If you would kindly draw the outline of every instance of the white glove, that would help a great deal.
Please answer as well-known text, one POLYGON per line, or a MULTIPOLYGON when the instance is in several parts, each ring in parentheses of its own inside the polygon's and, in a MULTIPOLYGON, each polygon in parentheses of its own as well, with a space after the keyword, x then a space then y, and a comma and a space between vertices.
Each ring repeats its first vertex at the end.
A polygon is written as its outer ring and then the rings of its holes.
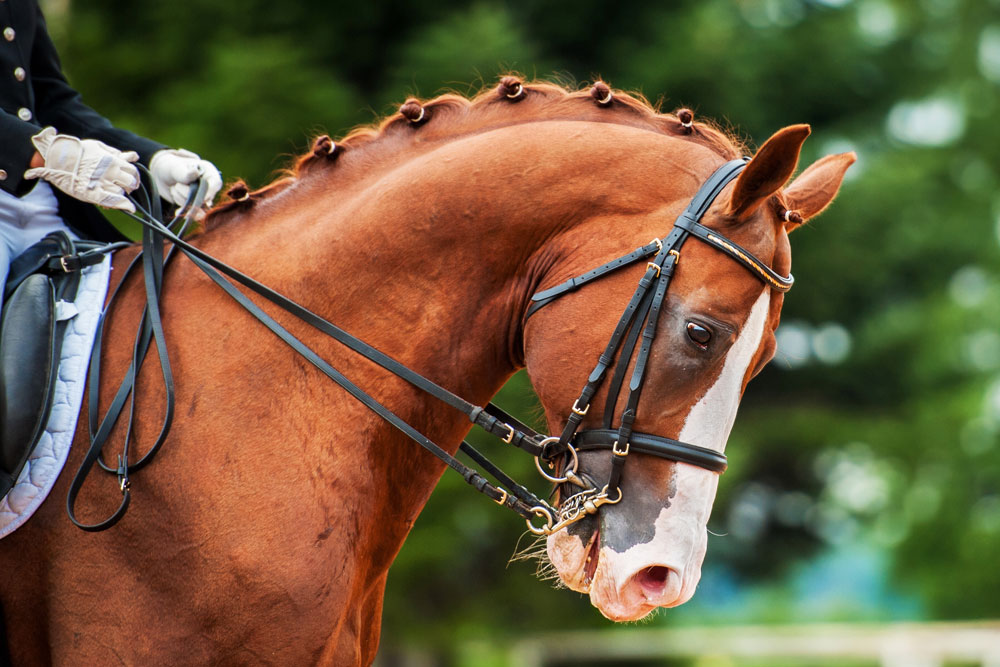
POLYGON ((138 171, 132 163, 140 158, 134 151, 123 152, 97 140, 89 139, 82 140, 74 136, 57 133, 55 127, 48 127, 32 137, 32 142, 43 159, 44 166, 27 170, 23 177, 27 179, 42 178, 69 195, 77 199, 102 206, 135 212, 134 204, 124 196, 139 185, 138 171))
POLYGON ((219 170, 210 162, 202 159, 195 153, 182 149, 163 149, 154 154, 150 162, 150 173, 161 197, 181 207, 187 202, 191 186, 197 183, 200 178, 204 178, 207 182, 204 206, 209 206, 223 184, 219 170))

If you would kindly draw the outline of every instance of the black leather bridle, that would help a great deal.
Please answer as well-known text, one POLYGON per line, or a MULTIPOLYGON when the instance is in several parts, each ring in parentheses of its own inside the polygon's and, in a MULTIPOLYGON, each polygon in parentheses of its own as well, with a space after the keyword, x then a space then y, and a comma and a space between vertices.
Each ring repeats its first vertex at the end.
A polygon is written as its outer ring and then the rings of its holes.
POLYGON ((567 498, 559 507, 559 521, 539 507, 536 513, 545 519, 551 532, 596 511, 601 505, 618 503, 622 496, 620 486, 626 458, 632 451, 694 465, 719 474, 727 469, 727 459, 724 453, 661 436, 632 431, 658 321, 670 281, 677 268, 682 246, 689 237, 698 238, 729 255, 767 285, 781 292, 788 292, 794 281, 792 276, 781 276, 748 251, 719 233, 704 226, 699 221, 725 186, 739 175, 747 164, 747 159, 736 159, 718 168, 700 188, 665 238, 654 240, 630 253, 534 295, 526 317, 530 316, 555 299, 607 274, 650 257, 646 270, 587 382, 572 407, 560 436, 548 439, 551 448, 542 456, 551 460, 552 453, 568 452, 570 458, 561 477, 550 476, 539 466, 539 471, 552 482, 573 484, 584 489, 567 498), (600 489, 576 475, 576 451, 610 449, 612 453, 610 476, 606 484, 600 489), (602 429, 577 430, 589 410, 591 401, 601 386, 617 354, 617 363, 609 386, 603 419, 602 429), (633 356, 635 361, 628 387, 626 403, 617 428, 612 428, 618 397, 633 356))
MULTIPOLYGON (((725 163, 703 184, 667 236, 559 285, 534 294, 526 318, 556 298, 620 268, 652 257, 608 344, 571 411, 560 437, 541 435, 491 403, 479 408, 298 304, 184 241, 181 235, 190 218, 184 215, 164 226, 158 214, 158 196, 151 192, 145 208, 134 198, 140 215, 132 216, 144 226, 142 260, 147 303, 132 362, 107 414, 99 420, 96 413, 99 371, 95 361, 91 368, 91 445, 71 486, 66 506, 72 521, 84 530, 97 531, 111 527, 122 518, 130 502, 130 474, 148 464, 167 437, 174 406, 173 382, 158 307, 165 263, 179 250, 259 321, 351 395, 459 473, 474 488, 521 515, 535 534, 550 534, 623 497, 619 486, 626 457, 632 451, 695 465, 720 474, 727 466, 725 454, 668 438, 635 432, 632 428, 659 314, 684 241, 693 236, 723 251, 772 288, 785 292, 794 280, 778 274, 740 246, 698 222, 722 189, 742 171, 747 161, 742 159, 725 163), (499 482, 495 485, 443 449, 352 382, 245 296, 232 282, 244 286, 404 380, 467 415, 471 422, 504 441, 535 456, 539 469, 550 481, 580 485, 583 490, 565 499, 557 510, 524 488, 464 441, 459 448, 499 482), (135 463, 129 463, 130 424, 117 466, 104 464, 101 452, 130 395, 139 368, 152 342, 156 344, 165 386, 166 417, 153 447, 135 463), (107 520, 87 525, 76 519, 74 509, 77 495, 94 464, 118 476, 122 499, 118 509, 107 520), (577 451, 612 449, 612 471, 608 482, 601 490, 582 481, 576 474, 577 451), (609 387, 603 429, 577 430, 617 353, 619 360, 609 387), (617 429, 610 429, 617 397, 641 333, 642 340, 630 382, 626 406, 617 429), (552 463, 565 455, 569 460, 560 478, 544 473, 540 461, 552 463), (174 244, 164 260, 164 240, 174 244), (531 522, 539 517, 545 522, 539 526, 531 522)), ((205 184, 200 185, 185 210, 199 207, 205 184)))

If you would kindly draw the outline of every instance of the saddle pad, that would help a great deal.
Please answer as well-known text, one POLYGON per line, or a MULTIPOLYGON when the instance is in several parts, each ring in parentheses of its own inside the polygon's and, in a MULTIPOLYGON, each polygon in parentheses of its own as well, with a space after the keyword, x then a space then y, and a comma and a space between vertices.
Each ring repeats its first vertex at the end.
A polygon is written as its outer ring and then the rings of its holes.
POLYGON ((58 303, 57 315, 58 319, 70 318, 66 331, 59 362, 59 371, 54 390, 53 404, 46 430, 22 470, 15 485, 0 503, 0 539, 10 534, 28 520, 47 497, 66 461, 75 432, 83 397, 89 359, 100 315, 106 296, 111 270, 110 255, 105 260, 82 271, 76 301, 72 304, 58 303))

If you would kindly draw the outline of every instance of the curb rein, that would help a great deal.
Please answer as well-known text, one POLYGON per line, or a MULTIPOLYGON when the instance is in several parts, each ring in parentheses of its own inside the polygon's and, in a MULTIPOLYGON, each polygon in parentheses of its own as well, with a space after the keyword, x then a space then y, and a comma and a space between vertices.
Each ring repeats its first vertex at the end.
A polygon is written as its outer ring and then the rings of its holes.
POLYGON ((343 389, 458 473, 478 491, 523 517, 534 535, 549 535, 622 498, 620 483, 626 457, 632 451, 695 465, 720 474, 728 467, 725 454, 660 436, 633 432, 632 427, 659 314, 684 241, 691 235, 731 256, 765 284, 783 293, 790 289, 794 278, 781 276, 737 244, 698 222, 722 189, 743 170, 746 158, 725 163, 701 186, 668 235, 557 286, 535 293, 525 319, 553 300, 615 270, 652 257, 640 282, 558 437, 539 434, 492 403, 479 408, 291 300, 198 249, 181 238, 205 195, 204 181, 169 225, 163 223, 156 189, 145 195, 148 207, 135 200, 139 214, 130 216, 143 225, 142 251, 129 265, 101 315, 88 377, 91 445, 72 483, 67 499, 67 511, 72 522, 85 531, 100 531, 115 525, 124 515, 130 501, 130 475, 148 464, 162 445, 170 429, 174 406, 174 387, 159 311, 164 268, 178 248, 241 306, 343 389), (390 372, 465 414, 470 421, 495 437, 534 456, 537 469, 547 479, 555 484, 570 483, 583 488, 555 508, 524 488, 464 440, 459 448, 499 483, 495 485, 443 449, 344 376, 244 295, 231 281, 244 286, 390 372), (97 428, 101 344, 105 318, 127 276, 141 260, 147 303, 133 347, 133 359, 108 410, 97 428), (135 379, 150 345, 155 339, 166 396, 166 409, 160 433, 148 451, 136 463, 129 463, 129 446, 133 436, 135 379), (123 500, 113 514, 97 524, 78 522, 74 510, 77 495, 94 464, 117 476, 123 500), (612 467, 609 480, 601 489, 588 485, 576 475, 578 451, 611 449, 612 467), (577 430, 619 348, 621 352, 610 386, 602 429, 577 430), (130 407, 124 446, 116 466, 107 465, 100 454, 128 400, 130 407), (626 406, 617 429, 611 429, 615 405, 640 333, 643 338, 632 374, 626 406), (570 457, 562 476, 551 476, 542 469, 542 459, 552 468, 558 457, 570 457), (165 239, 173 244, 164 257, 165 239), (541 517, 542 525, 531 523, 541 517))

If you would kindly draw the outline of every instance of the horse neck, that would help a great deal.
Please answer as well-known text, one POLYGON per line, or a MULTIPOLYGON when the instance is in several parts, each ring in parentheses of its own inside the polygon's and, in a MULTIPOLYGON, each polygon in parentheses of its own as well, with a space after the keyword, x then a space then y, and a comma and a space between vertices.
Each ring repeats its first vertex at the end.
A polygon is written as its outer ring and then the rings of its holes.
MULTIPOLYGON (((628 156, 628 140, 664 138, 631 128, 605 128, 595 140, 582 142, 580 122, 547 123, 505 128, 452 141, 399 162, 398 167, 349 182, 338 179, 338 168, 351 168, 348 151, 333 168, 301 178, 274 195, 257 202, 252 214, 219 227, 202 238, 205 249, 245 270, 416 371, 474 403, 483 405, 522 363, 522 319, 531 295, 551 271, 582 262, 584 271, 603 253, 607 259, 635 246, 627 231, 609 247, 605 222, 610 210, 637 216, 651 202, 662 205, 660 195, 635 192, 631 182, 649 169, 653 158, 626 163, 613 158, 628 156)), ((364 453, 352 442, 353 453, 378 465, 378 483, 403 494, 392 506, 397 515, 415 517, 444 468, 371 414, 366 432, 375 434, 364 453)), ((470 425, 463 415, 366 365, 350 366, 348 375, 365 389, 375 388, 380 399, 425 434, 454 451, 470 425)), ((339 346, 329 345, 334 355, 347 355, 339 346)))
POLYGON ((234 220, 205 235, 205 248, 234 262, 328 319, 469 400, 484 403, 522 363, 521 321, 531 295, 561 253, 556 237, 587 220, 596 196, 592 185, 566 178, 568 162, 557 145, 536 146, 534 133, 508 129, 454 141, 401 162, 396 168, 344 185, 338 183, 338 166, 325 173, 310 174, 261 203, 248 219, 234 220), (505 154, 490 160, 498 145, 506 142, 505 154))

